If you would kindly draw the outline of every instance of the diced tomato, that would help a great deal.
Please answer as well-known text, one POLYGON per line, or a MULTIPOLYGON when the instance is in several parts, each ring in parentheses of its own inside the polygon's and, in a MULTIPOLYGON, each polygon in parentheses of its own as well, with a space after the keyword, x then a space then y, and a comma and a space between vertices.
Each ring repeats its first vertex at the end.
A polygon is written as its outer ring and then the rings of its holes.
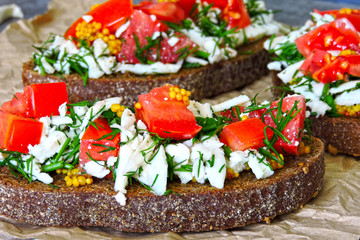
POLYGON ((251 24, 251 20, 244 3, 243 0, 202 0, 202 2, 206 2, 210 4, 213 3, 213 6, 218 8, 222 10, 223 11, 222 16, 223 19, 227 21, 230 28, 240 28, 238 29, 244 28, 250 25, 251 24))
POLYGON ((26 117, 32 117, 37 118, 47 116, 55 115, 59 115, 58 109, 61 104, 69 102, 66 87, 66 85, 63 81, 58 83, 46 83, 29 85, 24 88, 24 93, 20 92, 16 93, 12 100, 4 103, 1 107, 1 111, 7 112, 26 117))
MULTIPOLYGON (((173 63, 177 61, 180 56, 182 50, 187 48, 188 51, 193 51, 195 47, 197 49, 197 45, 184 35, 179 33, 175 36, 178 40, 176 44, 172 46, 168 43, 169 38, 165 38, 161 43, 160 54, 160 61, 163 63, 173 63)), ((150 56, 149 60, 154 61, 158 60, 150 56)), ((155 54, 151 55, 155 57, 155 54)))
POLYGON ((189 139, 193 137, 201 130, 201 126, 198 126, 194 115, 187 107, 183 101, 179 101, 175 99, 171 99, 169 96, 170 87, 173 85, 166 85, 162 87, 155 88, 148 93, 144 94, 138 96, 141 109, 136 109, 136 116, 144 122, 150 132, 155 133, 164 138, 170 138, 177 140, 189 139))
POLYGON ((35 145, 40 143, 41 135, 42 135, 43 123, 35 119, 22 117, 6 112, 0 111, 0 148, 12 151, 17 151, 23 153, 29 153, 28 146, 31 145, 35 145))
POLYGON ((175 3, 171 2, 163 2, 157 3, 149 1, 144 1, 139 4, 140 5, 136 5, 135 4, 134 9, 143 11, 145 13, 149 15, 154 15, 156 16, 158 20, 179 23, 186 18, 185 10, 175 3))
POLYGON ((329 62, 330 60, 331 62, 331 54, 326 51, 320 50, 315 48, 305 60, 304 63, 300 66, 299 70, 303 72, 305 74, 309 73, 313 73, 324 67, 327 63, 326 64, 325 57, 327 57, 329 62))
POLYGON ((360 35, 351 23, 350 21, 345 18, 341 18, 327 24, 325 24, 302 36, 295 41, 297 47, 301 54, 306 57, 309 56, 314 49, 327 50, 340 50, 351 49, 355 51, 360 52, 360 35))
POLYGON ((194 0, 177 0, 176 3, 179 6, 184 10, 186 18, 187 17, 188 17, 191 11, 194 6, 194 4, 197 2, 194 0))
POLYGON ((305 60, 301 67, 298 69, 305 74, 309 74, 318 81, 323 83, 327 83, 339 80, 343 80, 346 73, 355 76, 360 76, 360 55, 347 55, 336 57, 331 56, 331 54, 323 50, 315 49, 305 60))
MULTIPOLYGON (((104 3, 96 7, 84 15, 92 16, 91 22, 97 22, 102 24, 102 28, 106 28, 109 29, 110 33, 115 33, 120 26, 125 23, 128 18, 132 15, 133 11, 133 6, 131 0, 109 0, 104 3)), ((67 30, 65 34, 65 38, 76 37, 76 28, 79 23, 84 22, 84 19, 81 17, 71 25, 71 27, 67 30)))
MULTIPOLYGON (((256 118, 250 118, 245 120, 233 123, 226 126, 223 129, 220 136, 220 141, 226 145, 230 147, 231 150, 236 151, 243 151, 250 148, 253 149, 257 149, 261 147, 265 146, 263 142, 265 138, 264 129, 266 126, 260 119, 256 118)), ((273 133, 268 127, 266 130, 266 134, 269 139, 272 139, 273 133)))
MULTIPOLYGON (((159 32, 164 31, 164 27, 167 28, 164 24, 157 20, 153 20, 150 15, 146 14, 139 10, 135 10, 133 15, 129 26, 125 32, 120 36, 125 40, 126 44, 123 45, 121 51, 117 56, 117 60, 120 62, 124 61, 128 63, 141 63, 136 54, 137 48, 135 39, 134 38, 135 34, 142 49, 149 44, 148 40, 145 38, 151 38, 155 32, 159 32)), ((178 58, 180 54, 180 50, 186 48, 192 49, 197 46, 192 41, 182 34, 177 35, 178 40, 176 44, 171 47, 168 42, 168 38, 163 39, 160 43, 145 51, 142 51, 143 57, 150 61, 160 61, 164 63, 170 63, 175 62, 178 58)))
POLYGON ((314 12, 322 15, 329 14, 335 17, 335 19, 343 18, 347 18, 354 26, 357 30, 358 31, 360 31, 360 10, 358 9, 348 9, 344 8, 346 9, 334 10, 320 11, 316 9, 314 9, 314 12))
MULTIPOLYGON (((119 148, 120 134, 113 135, 100 139, 104 137, 104 136, 113 132, 108 123, 107 119, 100 117, 93 121, 97 127, 90 125, 86 130, 81 140, 79 158, 79 168, 81 172, 86 163, 93 160, 100 161, 106 161, 110 156, 118 157, 119 148)), ((112 177, 111 173, 106 177, 112 177)))
MULTIPOLYGON (((288 112, 292 109, 297 101, 297 107, 293 114, 298 110, 300 110, 296 115, 291 121, 287 123, 286 127, 282 130, 282 134, 291 142, 289 144, 282 139, 280 137, 274 145, 274 147, 278 152, 286 154, 298 154, 298 147, 300 144, 303 133, 305 117, 306 108, 305 101, 305 97, 301 95, 295 95, 297 96, 292 96, 284 98, 282 102, 282 107, 281 109, 282 113, 288 112)), ((270 115, 271 114, 266 114, 264 117, 265 124, 276 128, 276 125, 270 115)), ((278 108, 279 100, 272 102, 271 108, 278 108)), ((272 113, 276 118, 277 110, 273 110, 272 113)))

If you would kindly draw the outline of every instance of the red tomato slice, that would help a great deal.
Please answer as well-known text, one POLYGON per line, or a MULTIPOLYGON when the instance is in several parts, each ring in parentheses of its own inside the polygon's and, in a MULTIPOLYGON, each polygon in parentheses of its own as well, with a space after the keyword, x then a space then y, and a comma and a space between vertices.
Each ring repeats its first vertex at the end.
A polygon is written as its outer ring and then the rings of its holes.
POLYGON ((134 33, 138 39, 140 44, 142 47, 149 43, 145 37, 152 37, 155 32, 163 31, 165 26, 158 20, 153 21, 151 17, 147 14, 146 14, 139 10, 135 10, 130 20, 130 24, 125 32, 121 36, 126 43, 122 45, 121 52, 117 55, 117 59, 119 62, 126 61, 124 62, 135 64, 140 62, 135 55, 136 49, 136 43, 134 39, 134 33))
POLYGON ((201 126, 198 126, 194 115, 183 102, 169 97, 169 93, 171 85, 166 85, 162 87, 155 88, 148 93, 144 94, 138 96, 141 109, 136 109, 136 116, 144 122, 150 132, 155 133, 164 138, 170 138, 177 140, 189 139, 193 137, 201 130, 201 126))
POLYGON ((244 3, 243 0, 202 0, 202 2, 206 2, 209 4, 213 3, 213 7, 217 7, 223 11, 222 16, 223 19, 227 21, 230 28, 240 28, 238 29, 244 28, 250 25, 251 24, 251 20, 244 3))
POLYGON ((336 58, 331 56, 328 52, 317 49, 315 49, 305 60, 301 67, 298 69, 306 74, 310 74, 313 78, 322 83, 327 83, 339 80, 343 80, 346 73, 355 76, 360 76, 360 55, 350 55, 340 56, 336 58))
POLYGON ((360 52, 360 35, 352 24, 345 18, 341 18, 327 24, 325 24, 302 36, 295 41, 298 49, 303 56, 307 57, 314 49, 327 50, 340 50, 351 49, 355 51, 360 52))
POLYGON ((1 106, 1 110, 7 112, 26 117, 33 117, 37 118, 47 116, 55 115, 59 115, 58 107, 65 102, 68 103, 68 97, 66 87, 66 85, 63 81, 58 83, 46 83, 29 85, 24 88, 24 93, 20 92, 16 93, 14 97, 11 101, 5 103, 1 106))
POLYGON ((357 30, 358 31, 360 31, 360 10, 358 9, 347 9, 333 10, 323 11, 319 11, 316 9, 314 9, 314 12, 322 15, 329 14, 334 16, 336 20, 337 19, 342 18, 347 18, 354 26, 357 30))
MULTIPOLYGON (((164 27, 167 28, 164 24, 157 20, 153 21, 150 15, 146 14, 139 10, 135 10, 133 15, 129 26, 125 32, 120 36, 125 40, 126 44, 123 45, 121 51, 117 56, 117 60, 120 62, 124 61, 128 63, 141 63, 135 54, 137 49, 135 40, 133 35, 135 34, 139 42, 141 47, 147 46, 148 42, 147 37, 152 37, 155 32, 159 32, 164 31, 164 27)), ((161 41, 160 46, 158 45, 148 50, 145 54, 147 60, 155 62, 156 61, 160 61, 164 63, 169 63, 176 62, 180 54, 180 50, 187 47, 191 50, 197 45, 184 35, 180 34, 177 35, 178 41, 174 46, 170 46, 168 42, 169 38, 165 38, 161 41)))
POLYGON ((29 153, 28 146, 31 145, 35 145, 40 143, 41 135, 42 135, 43 123, 35 119, 22 117, 6 112, 0 111, 0 148, 12 151, 17 151, 23 153, 29 153))
POLYGON ((232 28, 237 28, 241 29, 246 27, 250 25, 251 24, 251 20, 244 3, 243 0, 228 0, 228 3, 226 7, 223 12, 223 18, 227 21, 229 26, 232 28))
MULTIPOLYGON (((125 23, 128 18, 132 15, 133 11, 133 6, 131 0, 108 0, 108 1, 98 6, 84 15, 89 15, 94 18, 90 21, 102 23, 102 28, 106 28, 109 29, 110 33, 115 33, 120 26, 125 23)), ((80 23, 84 21, 82 17, 81 17, 71 25, 71 26, 66 32, 64 36, 66 38, 72 37, 76 37, 76 26, 80 23)))
MULTIPOLYGON (((297 109, 295 112, 300 109, 299 113, 289 122, 283 130, 282 133, 291 143, 287 143, 282 139, 280 137, 274 145, 274 147, 279 153, 288 154, 298 154, 298 147, 300 144, 303 133, 305 117, 306 109, 305 101, 305 97, 301 95, 296 96, 292 96, 284 98, 282 104, 282 112, 284 113, 292 109, 297 100, 297 109)), ((265 124, 277 128, 269 113, 264 116, 264 120, 265 124)), ((278 106, 279 100, 272 102, 271 108, 277 108, 278 106)), ((272 114, 276 117, 277 110, 273 110, 272 114)))
POLYGON ((184 10, 186 18, 187 17, 189 16, 191 11, 193 7, 196 2, 195 0, 177 0, 176 3, 179 6, 184 10))
POLYGON ((166 2, 156 3, 149 1, 144 1, 139 4, 134 6, 134 9, 143 11, 145 13, 149 15, 154 15, 156 16, 158 20, 179 23, 186 18, 185 10, 175 3, 171 2, 166 2))
MULTIPOLYGON (((226 126, 223 129, 220 136, 220 141, 226 145, 230 147, 231 150, 236 151, 243 151, 247 149, 257 149, 261 147, 265 146, 263 142, 265 138, 264 129, 266 126, 260 119, 256 118, 250 118, 245 120, 233 123, 226 126)), ((268 138, 271 139, 274 133, 267 127, 266 132, 268 138)))
MULTIPOLYGON (((91 125, 87 128, 81 140, 79 156, 79 168, 81 172, 85 164, 93 159, 99 161, 105 161, 111 156, 117 157, 119 150, 120 134, 117 134, 115 137, 111 136, 101 140, 97 140, 108 134, 113 133, 108 123, 107 119, 100 117, 93 122, 96 124, 97 128, 91 125)), ((107 177, 111 178, 112 174, 110 173, 107 177)))

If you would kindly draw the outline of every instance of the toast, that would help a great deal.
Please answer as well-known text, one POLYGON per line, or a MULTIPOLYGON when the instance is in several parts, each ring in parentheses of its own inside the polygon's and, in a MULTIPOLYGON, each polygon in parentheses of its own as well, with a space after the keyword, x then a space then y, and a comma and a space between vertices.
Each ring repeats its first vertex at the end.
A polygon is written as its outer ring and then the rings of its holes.
MULTIPOLYGON (((330 152, 330 153, 335 155, 339 153, 347 154, 352 155, 356 157, 360 155, 360 119, 357 117, 347 117, 343 116, 339 117, 330 117, 325 115, 317 117, 315 116, 310 116, 309 118, 311 122, 310 131, 312 135, 322 140, 325 146, 326 151, 330 152)), ((279 72, 275 71, 271 71, 272 82, 275 87, 272 91, 275 97, 280 97, 283 92, 281 88, 276 88, 279 87, 283 87, 284 85, 277 75, 279 72)), ((291 93, 290 91, 285 93, 291 93)))
POLYGON ((102 100, 110 97, 123 96, 122 105, 131 106, 136 100, 137 96, 167 83, 179 86, 192 92, 194 100, 199 100, 244 87, 268 73, 266 65, 269 61, 268 53, 263 49, 263 43, 270 36, 289 29, 275 21, 271 10, 267 10, 263 1, 256 0, 250 3, 239 1, 239 6, 224 6, 215 1, 210 5, 205 1, 172 2, 166 1, 143 2, 135 6, 129 1, 110 0, 93 9, 73 23, 63 36, 53 34, 42 46, 35 48, 41 53, 34 53, 33 60, 23 63, 22 76, 24 86, 38 83, 59 82, 66 82, 68 90, 70 102, 102 100), (115 9, 108 19, 101 18, 109 8, 115 9), (228 8, 237 16, 236 21, 232 16, 228 16, 228 8), (164 9, 173 9, 165 12, 164 9))
POLYGON ((103 226, 127 232, 170 232, 205 231, 235 228, 262 221, 268 222, 274 217, 300 208, 318 193, 322 186, 325 168, 323 143, 319 139, 313 138, 307 144, 311 149, 311 153, 300 156, 287 156, 284 167, 276 171, 274 175, 266 179, 256 179, 253 174, 248 171, 242 172, 239 177, 226 181, 224 189, 218 189, 207 184, 171 182, 168 186, 174 193, 167 195, 154 195, 139 184, 134 182, 128 189, 126 206, 121 206, 114 198, 113 182, 108 179, 95 180, 94 184, 85 186, 81 188, 68 188, 62 180, 63 174, 53 176, 55 181, 52 186, 37 182, 29 183, 26 179, 13 177, 7 168, 3 167, 0 170, 0 200, 2 207, 0 213, 11 218, 36 225, 72 227, 79 226, 103 226))
POLYGON ((22 77, 24 86, 40 83, 55 82, 66 82, 70 102, 76 102, 88 100, 93 101, 96 99, 100 100, 112 97, 123 96, 122 105, 132 106, 137 99, 138 95, 148 92, 152 89, 168 83, 188 89, 192 92, 192 98, 195 100, 212 97, 229 91, 243 87, 255 81, 269 72, 266 65, 269 61, 269 57, 267 52, 263 47, 264 40, 260 40, 238 48, 239 55, 232 59, 212 64, 207 66, 188 69, 182 69, 179 73, 156 75, 137 75, 130 73, 111 75, 97 79, 89 79, 85 87, 83 83, 83 80, 79 74, 75 73, 61 77, 59 76, 47 74, 43 76, 34 70, 34 63, 30 61, 23 64, 22 77), (245 52, 250 52, 253 54, 240 55, 245 52))
POLYGON ((330 11, 315 11, 311 14, 313 18, 305 23, 305 25, 285 36, 273 38, 270 42, 264 44, 273 55, 274 62, 268 64, 270 70, 274 87, 273 92, 275 96, 280 96, 283 92, 300 94, 305 96, 311 122, 310 132, 323 141, 327 150, 332 154, 343 153, 359 157, 360 151, 359 137, 360 133, 360 120, 360 102, 358 85, 360 74, 354 71, 360 59, 360 45, 359 29, 351 17, 352 9, 342 9, 330 11), (348 39, 342 42, 333 41, 329 33, 335 25, 337 40, 348 39), (344 28, 350 29, 344 33, 344 28))

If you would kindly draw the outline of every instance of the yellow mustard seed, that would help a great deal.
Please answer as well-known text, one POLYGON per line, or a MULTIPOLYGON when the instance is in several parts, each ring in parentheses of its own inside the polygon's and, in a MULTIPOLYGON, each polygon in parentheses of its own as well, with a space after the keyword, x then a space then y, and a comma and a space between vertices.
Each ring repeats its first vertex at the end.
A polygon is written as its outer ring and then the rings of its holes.
POLYGON ((90 177, 91 178, 86 178, 86 184, 90 185, 91 184, 93 183, 93 179, 90 177))
POLYGON ((242 121, 248 119, 248 116, 247 115, 243 115, 241 118, 242 121))
POLYGON ((109 29, 105 28, 102 30, 102 33, 105 35, 109 35, 110 32, 109 29))
POLYGON ((86 185, 86 178, 83 176, 79 176, 78 179, 80 185, 82 186, 86 185))
POLYGON ((191 92, 190 91, 186 91, 186 95, 189 96, 191 95, 191 92))
POLYGON ((71 178, 65 181, 67 186, 69 187, 72 186, 73 182, 71 178))
POLYGON ((186 90, 185 89, 181 89, 180 92, 181 95, 186 95, 186 90))
POLYGON ((174 91, 177 93, 181 92, 179 91, 181 90, 177 87, 174 87, 174 91))
POLYGON ((118 112, 119 111, 121 107, 120 104, 112 104, 110 109, 111 109, 112 112, 118 112))
POLYGON ((136 109, 141 109, 141 104, 140 103, 136 103, 135 106, 136 109))
POLYGON ((62 169, 56 169, 56 173, 59 174, 63 173, 62 172, 62 169))
POLYGON ((65 176, 64 180, 67 181, 72 178, 69 176, 65 176))
POLYGON ((116 112, 117 117, 122 117, 123 113, 123 111, 119 110, 121 111, 116 112))
POLYGON ((175 91, 170 91, 169 93, 169 97, 173 99, 176 98, 176 94, 175 91))
POLYGON ((72 181, 73 186, 75 187, 79 187, 80 184, 77 176, 73 176, 72 181))
POLYGON ((176 100, 181 101, 182 100, 182 96, 179 92, 177 95, 176 93, 176 100))
POLYGON ((66 169, 62 169, 62 173, 65 174, 69 171, 66 169))

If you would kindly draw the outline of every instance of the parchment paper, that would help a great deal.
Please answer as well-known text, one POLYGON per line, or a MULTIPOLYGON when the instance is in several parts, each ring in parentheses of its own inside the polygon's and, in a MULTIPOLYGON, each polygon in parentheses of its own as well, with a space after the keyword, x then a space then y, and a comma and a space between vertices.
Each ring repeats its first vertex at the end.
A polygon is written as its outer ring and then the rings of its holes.
MULTIPOLYGON (((326 170, 324 186, 317 198, 313 199, 301 209, 285 215, 279 216, 272 220, 271 224, 260 223, 228 231, 219 231, 196 233, 187 233, 177 234, 173 233, 155 234, 136 234, 124 233, 106 228, 91 227, 87 228, 62 228, 34 226, 16 221, 0 216, 0 239, 125 239, 129 238, 144 239, 248 239, 252 238, 261 239, 360 239, 360 161, 352 157, 342 155, 336 156, 326 154, 326 170)), ((45 41, 51 32, 62 34, 71 23, 90 9, 92 0, 53 0, 49 6, 49 10, 44 16, 38 16, 31 21, 21 20, 10 25, 0 36, 0 87, 0 103, 10 99, 15 92, 23 89, 21 78, 21 66, 23 61, 27 61, 32 55, 33 50, 32 45, 45 41)), ((235 91, 206 101, 214 103, 244 93, 251 97, 257 92, 262 92, 270 86, 270 77, 265 77, 254 84, 241 91, 235 91)), ((271 98, 270 91, 260 94, 259 101, 271 98)))

